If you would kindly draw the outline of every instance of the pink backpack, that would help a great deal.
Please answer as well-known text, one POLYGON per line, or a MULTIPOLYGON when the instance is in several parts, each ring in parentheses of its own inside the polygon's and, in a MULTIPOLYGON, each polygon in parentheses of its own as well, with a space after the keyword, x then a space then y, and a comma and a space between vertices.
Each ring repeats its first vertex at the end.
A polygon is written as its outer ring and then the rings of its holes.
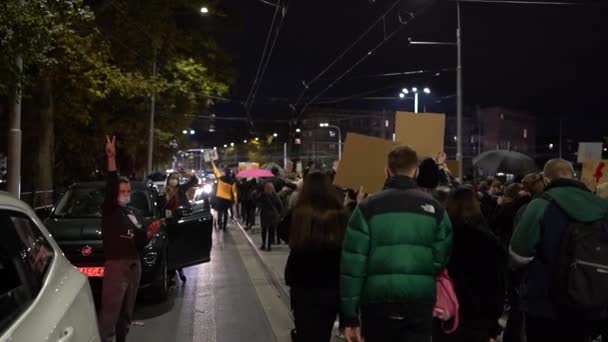
POLYGON ((459 305, 452 279, 449 277, 447 269, 443 269, 436 279, 436 303, 433 312, 434 317, 444 322, 444 323, 452 318, 454 320, 452 328, 447 329, 443 325, 443 329, 446 334, 453 333, 458 328, 459 322, 459 305))

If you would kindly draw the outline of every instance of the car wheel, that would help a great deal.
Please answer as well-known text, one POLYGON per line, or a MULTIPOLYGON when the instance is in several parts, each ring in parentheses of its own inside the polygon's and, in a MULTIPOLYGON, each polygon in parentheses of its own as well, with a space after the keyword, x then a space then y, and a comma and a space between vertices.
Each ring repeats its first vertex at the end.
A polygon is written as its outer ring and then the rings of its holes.
POLYGON ((154 287, 153 286, 154 292, 154 298, 160 301, 164 301, 167 299, 169 292, 168 266, 167 254, 165 250, 159 264, 154 287))

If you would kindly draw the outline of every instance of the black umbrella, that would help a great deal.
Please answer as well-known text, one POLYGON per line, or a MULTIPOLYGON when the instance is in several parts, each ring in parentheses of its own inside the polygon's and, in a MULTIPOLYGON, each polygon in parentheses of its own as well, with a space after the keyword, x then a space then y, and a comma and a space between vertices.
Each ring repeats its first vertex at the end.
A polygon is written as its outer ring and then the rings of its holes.
POLYGON ((537 171, 538 169, 533 159, 528 156, 518 152, 503 150, 496 150, 482 153, 473 160, 473 165, 479 169, 483 170, 486 175, 494 175, 497 173, 511 174, 520 176, 537 171))

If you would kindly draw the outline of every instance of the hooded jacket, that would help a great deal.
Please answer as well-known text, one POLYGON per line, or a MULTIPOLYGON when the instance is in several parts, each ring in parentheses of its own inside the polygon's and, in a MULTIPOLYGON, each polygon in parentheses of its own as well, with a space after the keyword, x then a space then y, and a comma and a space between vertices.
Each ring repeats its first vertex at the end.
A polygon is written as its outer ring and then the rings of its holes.
POLYGON ((409 177, 397 176, 388 180, 383 191, 367 198, 356 207, 349 221, 342 252, 340 278, 341 311, 346 326, 355 326, 359 324, 358 313, 360 306, 367 304, 411 303, 434 304, 436 299, 435 279, 437 275, 446 265, 452 244, 452 230, 449 218, 445 210, 431 195, 417 189, 417 183, 409 177))
POLYGON ((567 313, 562 313, 551 298, 550 291, 553 281, 552 272, 556 267, 555 263, 559 258, 561 241, 571 221, 589 223, 600 220, 608 215, 608 202, 596 196, 587 189, 583 183, 570 179, 557 179, 549 184, 543 193, 553 201, 540 197, 530 202, 516 228, 511 241, 510 252, 515 261, 521 264, 527 264, 526 277, 522 294, 522 310, 535 316, 548 319, 560 319, 567 313))

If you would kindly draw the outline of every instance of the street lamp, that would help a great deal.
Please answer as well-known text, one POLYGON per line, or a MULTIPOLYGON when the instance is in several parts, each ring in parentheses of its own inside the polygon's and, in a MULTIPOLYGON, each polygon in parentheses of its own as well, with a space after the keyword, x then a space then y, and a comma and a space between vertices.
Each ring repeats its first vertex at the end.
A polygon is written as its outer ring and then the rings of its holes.
POLYGON ((206 7, 202 7, 200 10, 201 13, 203 14, 207 14, 209 13, 209 9, 206 7))
POLYGON ((299 129, 298 127, 296 130, 296 133, 300 133, 301 131, 300 127, 299 129))
POLYGON ((223 147, 226 148, 229 146, 226 144, 224 144, 223 147))
POLYGON ((195 133, 195 131, 194 130, 190 130, 190 135, 194 135, 195 133))
POLYGON ((319 126, 323 128, 333 128, 337 130, 338 132, 338 159, 341 160, 342 152, 342 137, 341 130, 339 126, 331 125, 328 123, 320 123, 319 126))
POLYGON ((232 142, 231 144, 230 142, 230 146, 233 147, 236 145, 232 142))
POLYGON ((188 134, 188 131, 187 130, 183 130, 182 133, 184 134, 188 134))
POLYGON ((243 140, 243 143, 247 144, 245 143, 249 142, 247 140, 243 140))
MULTIPOLYGON (((413 87, 412 86, 411 91, 414 95, 414 112, 417 113, 419 112, 419 94, 418 89, 417 87, 413 87)), ((403 88, 401 94, 400 92, 399 97, 402 99, 406 97, 404 96, 408 94, 411 92, 407 88, 403 88)), ((429 87, 425 87, 422 91, 426 94, 430 94, 431 92, 430 88, 429 87)))
POLYGON ((275 137, 278 137, 278 135, 279 134, 275 133, 274 132, 273 137, 277 138, 275 137))

